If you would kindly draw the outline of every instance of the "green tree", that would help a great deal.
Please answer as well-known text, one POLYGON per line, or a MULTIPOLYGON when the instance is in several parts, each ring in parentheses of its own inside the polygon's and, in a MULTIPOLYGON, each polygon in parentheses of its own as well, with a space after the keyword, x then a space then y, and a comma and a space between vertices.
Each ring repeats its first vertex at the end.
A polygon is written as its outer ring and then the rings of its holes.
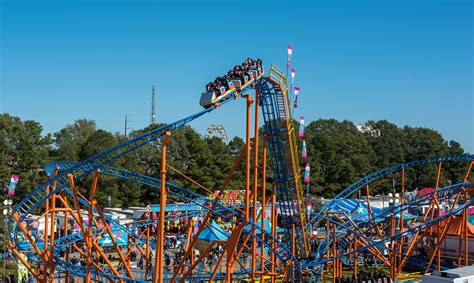
POLYGON ((53 134, 53 147, 50 154, 55 160, 80 161, 80 153, 86 143, 88 139, 96 130, 96 125, 94 121, 85 119, 79 119, 72 124, 67 126, 59 131, 53 134))
POLYGON ((45 177, 43 173, 42 167, 48 159, 48 149, 50 145, 50 138, 41 136, 42 128, 39 123, 30 120, 23 122, 17 117, 14 117, 7 114, 0 114, 0 180, 2 187, 6 189, 10 180, 11 175, 17 175, 21 178, 16 188, 15 201, 22 198, 35 187, 35 185, 43 181, 45 177))
POLYGON ((308 160, 312 167, 311 187, 313 188, 313 193, 327 197, 333 197, 347 186, 356 180, 362 177, 373 169, 369 161, 373 159, 374 153, 372 147, 364 134, 358 130, 352 122, 348 121, 339 122, 333 119, 326 120, 321 119, 312 122, 308 125, 305 131, 305 138, 307 142, 308 160))
POLYGON ((383 168, 406 161, 405 160, 404 133, 399 127, 385 120, 378 121, 369 121, 363 125, 363 131, 374 152, 373 158, 371 162, 375 168, 383 168))

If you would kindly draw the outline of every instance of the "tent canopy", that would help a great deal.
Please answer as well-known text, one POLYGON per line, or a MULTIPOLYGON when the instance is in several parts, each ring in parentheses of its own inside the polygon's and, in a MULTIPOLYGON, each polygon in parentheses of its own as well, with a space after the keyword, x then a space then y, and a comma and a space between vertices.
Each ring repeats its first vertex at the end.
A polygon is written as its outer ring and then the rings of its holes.
MULTIPOLYGON (((369 214, 368 205, 358 200, 354 199, 334 199, 329 209, 335 211, 343 212, 350 216, 353 221, 361 221, 369 219, 369 214)), ((374 207, 371 207, 372 217, 376 217, 381 214, 386 210, 374 207)), ((406 210, 403 215, 405 220, 415 219, 417 216, 409 214, 406 210)), ((400 219, 400 212, 395 215, 396 219, 400 219)), ((376 221, 380 221, 383 219, 379 219, 376 221)))
MULTIPOLYGON (((447 231, 447 235, 454 236, 460 236, 463 231, 463 224, 462 217, 458 216, 455 216, 455 217, 451 219, 450 224, 447 231)), ((432 233, 437 233, 438 228, 438 224, 441 231, 445 227, 448 220, 449 219, 446 219, 430 227, 433 227, 432 231, 434 232, 432 233)), ((467 225, 467 229, 468 237, 474 237, 474 225, 468 222, 467 225)), ((428 228, 424 230, 425 232, 429 231, 429 228, 428 228)))
POLYGON ((424 188, 418 191, 417 190, 416 196, 419 197, 424 195, 427 194, 431 193, 435 191, 434 188, 431 188, 427 187, 429 188, 424 188))
MULTIPOLYGON (((115 240, 119 246, 126 246, 128 242, 128 234, 122 231, 117 230, 113 230, 112 232, 115 240)), ((106 233, 100 238, 99 239, 99 245, 104 247, 113 246, 113 243, 108 233, 106 233)))
MULTIPOLYGON (((350 215, 357 209, 363 208, 367 213, 368 215, 368 206, 364 203, 356 199, 333 199, 331 202, 330 206, 330 210, 342 212, 347 213, 345 214, 350 215)), ((371 206, 371 208, 372 214, 376 215, 381 213, 382 209, 371 206)))
POLYGON ((210 242, 212 242, 216 240, 227 240, 230 235, 224 230, 213 220, 212 220, 210 224, 204 229, 203 229, 198 238, 199 239, 204 240, 210 242))

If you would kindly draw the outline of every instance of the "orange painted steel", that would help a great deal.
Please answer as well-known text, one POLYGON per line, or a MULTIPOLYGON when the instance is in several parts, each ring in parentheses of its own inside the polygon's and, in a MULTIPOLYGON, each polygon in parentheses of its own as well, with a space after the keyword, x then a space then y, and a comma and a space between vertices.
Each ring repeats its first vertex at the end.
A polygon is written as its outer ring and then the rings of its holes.
POLYGON ((169 164, 166 164, 166 167, 169 168, 188 181, 193 184, 197 186, 205 191, 211 195, 214 193, 214 192, 204 186, 191 178, 174 167, 169 164))
MULTIPOLYGON (((405 193, 405 170, 406 169, 402 168, 401 173, 402 174, 401 179, 402 177, 401 186, 401 195, 400 204, 403 205, 405 201, 404 197, 405 193)), ((402 236, 399 241, 399 255, 398 260, 400 263, 403 253, 404 238, 402 236)), ((404 231, 404 214, 403 210, 400 214, 400 232, 404 231)), ((401 271, 402 270, 397 270, 397 266, 396 265, 396 270, 397 276, 399 276, 401 271)))
POLYGON ((165 135, 162 142, 161 159, 161 174, 160 197, 160 205, 159 218, 157 238, 157 246, 155 254, 155 265, 153 283, 162 283, 164 274, 164 239, 165 215, 167 194, 166 189, 166 167, 167 145, 168 141, 172 132, 166 131, 165 135))
MULTIPOLYGON (((363 232, 353 220, 344 212, 334 212, 330 211, 332 212, 327 213, 332 215, 341 223, 343 223, 347 221, 343 220, 346 219, 351 225, 351 226, 361 234, 363 233, 363 232), (344 219, 343 219, 338 215, 344 215, 344 219)), ((384 263, 387 265, 390 265, 390 263, 381 253, 376 247, 373 247, 366 249, 370 252, 384 263)), ((358 238, 356 238, 356 241, 358 241, 363 245, 368 245, 370 244, 367 240, 362 237, 358 238)))
MULTIPOLYGON (((357 260, 358 254, 359 253, 355 252, 353 256, 354 262, 353 268, 354 270, 354 276, 357 280, 358 276, 358 264, 357 260)), ((357 250, 358 246, 358 241, 354 241, 353 244, 353 250, 355 251, 357 250)))
POLYGON ((247 144, 246 151, 246 159, 245 170, 246 174, 245 185, 245 207, 244 211, 245 221, 248 222, 250 214, 250 173, 251 153, 250 142, 251 142, 250 138, 251 112, 251 107, 253 100, 249 94, 245 94, 241 96, 246 99, 246 146, 247 144))
MULTIPOLYGON (((277 221, 276 200, 276 196, 274 191, 273 190, 271 201, 272 199, 271 216, 271 222, 272 235, 275 239, 277 236, 277 221)), ((273 274, 275 273, 276 259, 275 255, 273 252, 271 255, 271 273, 273 274)), ((275 275, 271 275, 271 282, 274 283, 275 281, 275 275)), ((275 241, 272 245, 272 248, 275 249, 276 245, 275 241)))
POLYGON ((149 268, 150 250, 150 236, 151 228, 150 226, 146 228, 146 238, 145 257, 145 279, 148 279, 149 277, 149 268))
MULTIPOLYGON (((216 202, 218 202, 225 189, 226 189, 231 180, 241 161, 249 146, 245 145, 241 148, 239 155, 236 158, 230 172, 219 189, 219 192, 214 200, 216 202)), ((190 246, 193 247, 196 245, 199 236, 202 231, 206 226, 209 221, 212 214, 212 209, 207 212, 202 223, 198 228, 197 232, 194 236, 190 246)), ((171 279, 171 282, 174 282, 176 280, 176 276, 181 272, 186 262, 190 255, 190 251, 187 250, 179 265, 175 270, 171 279)), ((213 208, 214 204, 211 204, 211 208, 213 208)))
POLYGON ((42 282, 44 280, 42 276, 30 265, 16 249, 13 243, 9 241, 8 246, 16 257, 20 260, 23 264, 36 279, 38 282, 42 282))
MULTIPOLYGON (((390 278, 395 279, 396 275, 396 269, 395 271, 396 263, 396 255, 395 242, 396 241, 392 240, 390 242, 390 249, 391 247, 390 254, 390 262, 391 260, 390 269, 390 278)), ((394 215, 392 212, 390 215, 390 236, 392 239, 395 234, 395 220, 394 215)))
MULTIPOLYGON (((261 210, 262 227, 263 231, 266 231, 266 226, 265 222, 266 216, 266 210, 267 206, 266 199, 266 169, 267 147, 267 142, 265 137, 263 142, 262 163, 262 177, 261 194, 262 212, 261 210)), ((263 264, 265 260, 265 249, 264 245, 265 237, 265 233, 261 233, 261 238, 262 242, 260 250, 260 254, 262 258, 261 265, 261 272, 264 273, 265 269, 265 265, 263 264)), ((264 276, 262 275, 259 282, 263 283, 264 281, 264 276)), ((269 263, 272 264, 272 262, 269 263)))
MULTIPOLYGON (((259 126, 258 122, 259 108, 259 95, 257 90, 255 97, 254 109, 255 114, 254 123, 254 137, 253 142, 254 140, 253 146, 254 150, 254 165, 253 176, 254 180, 253 187, 253 197, 252 204, 253 202, 252 219, 253 223, 257 223, 257 204, 258 184, 259 154, 258 155, 259 147, 259 126)), ((257 261, 256 254, 257 248, 256 237, 252 241, 252 250, 251 273, 251 280, 253 281, 255 280, 256 264, 256 259, 257 261)), ((256 229, 252 227, 254 235, 256 235, 256 229)))
MULTIPOLYGON (((366 189, 367 203, 369 216, 372 220, 373 219, 372 206, 371 208, 370 197, 370 190, 369 185, 368 183, 365 187, 366 189)), ((374 220, 375 228, 377 233, 379 237, 383 237, 382 232, 377 222, 377 221, 374 220)))
MULTIPOLYGON (((65 211, 64 214, 64 236, 66 237, 68 236, 69 222, 69 218, 68 211, 65 211)), ((65 261, 68 262, 69 262, 69 258, 70 248, 69 245, 65 250, 65 261)), ((69 270, 66 270, 65 275, 65 283, 69 283, 69 279, 70 275, 69 270)), ((62 198, 61 196, 60 198, 62 198)))
MULTIPOLYGON (((336 225, 332 223, 333 237, 332 250, 332 254, 333 258, 336 258, 337 256, 337 248, 336 225)), ((337 279, 338 275, 337 263, 335 259, 332 263, 333 269, 333 283, 336 283, 336 277, 337 279)))
MULTIPOLYGON (((441 233, 440 232, 440 225, 437 225, 437 241, 435 246, 437 257, 437 271, 440 272, 441 270, 441 252, 440 245, 441 247, 441 242, 439 238, 441 233)), ((442 161, 440 161, 438 165, 438 169, 436 183, 435 190, 437 190, 439 189, 439 185, 441 173, 442 165, 442 161)), ((439 217, 441 212, 441 209, 439 205, 438 204, 437 211, 437 217, 439 217)))
POLYGON ((202 260, 205 256, 205 255, 209 253, 216 244, 221 241, 215 240, 217 241, 212 241, 210 244, 203 252, 198 258, 196 261, 194 261, 184 274, 182 276, 179 281, 179 283, 184 283, 186 278, 188 277, 202 260))

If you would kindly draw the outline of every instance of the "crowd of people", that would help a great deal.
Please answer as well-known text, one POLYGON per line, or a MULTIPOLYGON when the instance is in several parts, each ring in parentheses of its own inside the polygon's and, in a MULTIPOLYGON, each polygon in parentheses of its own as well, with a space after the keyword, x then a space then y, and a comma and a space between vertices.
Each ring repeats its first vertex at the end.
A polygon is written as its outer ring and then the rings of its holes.
POLYGON ((217 78, 212 82, 209 82, 206 86, 206 91, 212 91, 216 92, 220 95, 222 94, 221 89, 223 86, 226 92, 230 87, 230 81, 233 79, 240 80, 242 86, 245 82, 245 77, 251 78, 251 72, 256 70, 257 74, 261 74, 263 70, 262 59, 257 59, 255 60, 249 57, 241 65, 237 65, 225 75, 217 78))

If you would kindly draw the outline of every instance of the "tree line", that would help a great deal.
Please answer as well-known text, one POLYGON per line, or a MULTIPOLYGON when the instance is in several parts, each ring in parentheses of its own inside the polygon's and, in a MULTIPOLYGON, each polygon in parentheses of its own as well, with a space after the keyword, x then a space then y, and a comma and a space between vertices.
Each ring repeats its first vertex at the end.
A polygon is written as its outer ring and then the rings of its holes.
MULTIPOLYGON (((400 127, 385 120, 368 122, 360 127, 348 120, 320 119, 308 124, 305 129, 305 138, 308 154, 307 160, 301 160, 302 170, 306 162, 310 163, 312 168, 309 189, 311 195, 328 198, 334 196, 348 185, 376 170, 399 163, 423 159, 435 156, 466 154, 458 142, 445 140, 440 133, 432 129, 406 126, 400 127)), ((56 161, 81 161, 127 139, 124 135, 99 129, 93 120, 81 119, 54 133, 44 134, 39 122, 28 120, 24 121, 8 114, 0 114, 0 184, 5 194, 11 175, 18 175, 20 179, 14 199, 18 201, 47 178, 43 168, 46 163, 56 161)), ((173 132, 168 145, 167 161, 169 165, 167 179, 176 184, 206 195, 220 187, 232 167, 244 144, 244 140, 238 136, 225 143, 217 138, 205 138, 189 125, 173 132), (196 181, 199 185, 184 178, 183 174, 196 181)), ((135 183, 106 176, 100 176, 96 198, 104 205, 108 205, 108 197, 111 197, 112 205, 117 207, 140 206, 158 202, 158 190, 135 183)), ((118 167, 150 176, 160 178, 161 153, 160 139, 115 161, 112 165, 118 167)), ((412 188, 435 185, 436 169, 434 165, 416 171, 407 180, 407 187, 412 188)), ((454 163, 445 166, 440 185, 446 185, 461 180, 466 168, 463 164, 454 163)), ((243 189, 245 185, 245 164, 241 161, 228 187, 230 189, 243 189)), ((78 182, 81 191, 87 192, 90 182, 90 177, 78 182)), ((162 125, 158 124, 132 132, 130 138, 162 125)), ((378 189, 380 194, 391 188, 391 184, 382 184, 378 189)), ((269 160, 267 171, 270 181, 272 173, 269 160)))

